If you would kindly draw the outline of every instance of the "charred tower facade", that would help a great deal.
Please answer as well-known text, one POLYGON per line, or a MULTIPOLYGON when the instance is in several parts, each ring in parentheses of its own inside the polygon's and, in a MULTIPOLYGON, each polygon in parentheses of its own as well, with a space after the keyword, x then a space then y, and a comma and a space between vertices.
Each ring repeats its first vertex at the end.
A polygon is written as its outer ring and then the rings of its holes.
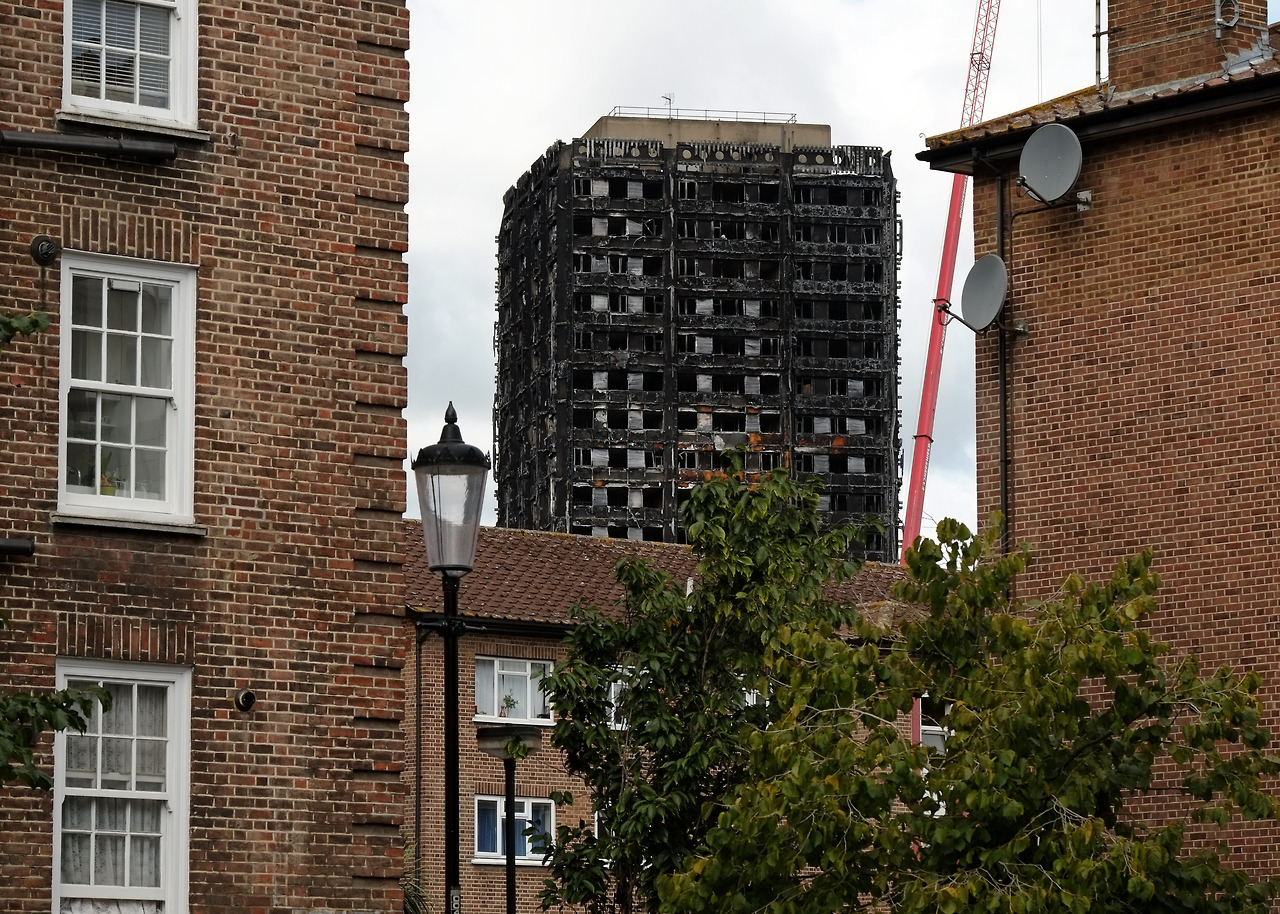
POLYGON ((678 509, 689 486, 721 465, 720 450, 744 443, 748 473, 783 467, 825 479, 822 507, 832 523, 880 517, 886 532, 868 545, 867 558, 895 559, 900 451, 897 404, 897 271, 900 245, 896 190, 888 155, 875 148, 831 145, 829 127, 766 116, 754 121, 632 116, 617 110, 574 142, 554 144, 508 192, 498 242, 495 445, 499 525, 648 540, 679 541, 678 509))

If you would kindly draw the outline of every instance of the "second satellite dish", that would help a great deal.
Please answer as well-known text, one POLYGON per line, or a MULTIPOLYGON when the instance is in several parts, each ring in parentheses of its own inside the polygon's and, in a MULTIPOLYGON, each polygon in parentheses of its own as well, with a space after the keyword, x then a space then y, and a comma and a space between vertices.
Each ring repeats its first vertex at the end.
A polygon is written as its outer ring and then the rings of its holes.
POLYGON ((1062 198, 1074 187, 1080 175, 1082 159, 1081 145, 1078 138, 1071 129, 1061 124, 1050 124, 1041 127, 1034 132, 1025 144, 1020 158, 1018 183, 1026 188, 1031 196, 1043 203, 1052 203, 1062 198))
POLYGON ((1008 284, 1007 269, 1002 259, 997 254, 988 254, 976 261, 965 279, 961 297, 961 320, 975 332, 987 329, 998 317, 1005 302, 1008 284))

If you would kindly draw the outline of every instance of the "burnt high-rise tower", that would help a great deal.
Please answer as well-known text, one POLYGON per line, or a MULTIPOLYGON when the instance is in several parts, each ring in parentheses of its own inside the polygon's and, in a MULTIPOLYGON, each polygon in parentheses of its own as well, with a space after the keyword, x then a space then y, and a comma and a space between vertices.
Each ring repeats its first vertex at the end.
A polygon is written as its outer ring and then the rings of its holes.
POLYGON ((506 195, 499 244, 495 441, 499 523, 505 526, 669 541, 681 538, 676 518, 683 489, 719 465, 721 448, 746 443, 748 472, 782 467, 826 479, 823 509, 834 522, 879 516, 887 532, 868 548, 868 558, 895 559, 899 448, 897 413, 897 194, 888 157, 876 148, 831 145, 829 127, 769 116, 746 121, 634 116, 616 111, 571 143, 555 143, 506 195))

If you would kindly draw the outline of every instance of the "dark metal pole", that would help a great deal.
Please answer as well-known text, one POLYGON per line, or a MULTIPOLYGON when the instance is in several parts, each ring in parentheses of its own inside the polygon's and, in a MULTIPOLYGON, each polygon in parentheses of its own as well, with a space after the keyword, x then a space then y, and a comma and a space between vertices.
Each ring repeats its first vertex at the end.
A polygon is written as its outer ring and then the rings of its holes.
POLYGON ((128 156, 152 161, 171 160, 177 156, 177 145, 173 142, 48 133, 35 133, 8 131, 0 131, 0 150, 9 148, 128 156))
POLYGON ((415 770, 414 843, 413 860, 414 884, 420 888, 421 882, 422 839, 421 834, 422 802, 423 727, 422 648, 426 633, 415 623, 415 638, 416 644, 415 665, 416 747, 415 770))
POLYGON ((516 910, 515 825, 515 758, 509 756, 503 759, 505 779, 505 824, 507 841, 506 848, 506 914, 515 914, 516 910))
POLYGON ((445 911, 449 914, 461 914, 459 792, 459 723, 458 694, 459 690, 458 647, 459 629, 458 618, 458 591, 460 578, 446 573, 443 577, 445 623, 443 627, 445 672, 444 715, 445 737, 445 815, 446 855, 445 868, 446 902, 445 911))
POLYGON ((13 555, 30 556, 34 555, 34 540, 31 538, 4 538, 0 540, 0 555, 13 555))
MULTIPOLYGON (((1011 294, 1000 324, 998 341, 999 433, 999 471, 1000 509, 1004 517, 1004 527, 1001 539, 1001 553, 1005 556, 1009 555, 1013 538, 1013 522, 1010 492, 1010 475, 1012 467, 1012 457, 1009 440, 1009 411, 1010 383, 1008 373, 1008 324, 1013 303, 1011 294)), ((1001 256, 1005 257, 1006 241, 1008 246, 1009 282, 1012 287, 1013 277, 1012 265, 1013 258, 1012 223, 1016 215, 1011 213, 1006 240, 1006 226, 1004 216, 1004 172, 998 171, 995 177, 997 248, 1001 256)))

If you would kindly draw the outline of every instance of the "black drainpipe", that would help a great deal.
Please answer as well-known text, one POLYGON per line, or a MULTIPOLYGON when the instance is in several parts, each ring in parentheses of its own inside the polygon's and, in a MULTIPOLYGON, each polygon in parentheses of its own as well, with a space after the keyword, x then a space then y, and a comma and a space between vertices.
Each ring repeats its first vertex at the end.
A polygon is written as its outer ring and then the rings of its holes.
MULTIPOLYGON (((1004 518, 1004 531, 1001 539, 1003 555, 1008 556, 1013 538, 1013 520, 1010 501, 1010 475, 1012 459, 1009 444, 1009 417, 1008 410, 1009 388, 1008 365, 1008 316, 1012 301, 1008 301, 999 326, 999 345, 998 360, 1000 462, 999 466, 1000 510, 1004 518)), ((1003 171, 996 174, 997 246, 1001 256, 1005 257, 1004 180, 1003 171)), ((1004 262, 1011 263, 1012 250, 1004 262)))
MULTIPOLYGON (((1003 171, 981 156, 975 148, 972 161, 987 168, 994 175, 996 210, 996 252, 1007 265, 1010 287, 1010 293, 998 322, 998 377, 999 399, 998 415, 999 435, 999 487, 1000 511, 1005 521, 1001 541, 1002 555, 1008 556, 1013 540, 1013 520, 1010 501, 1010 477, 1012 466, 1012 456, 1009 445, 1009 377, 1008 373, 1010 313, 1012 302, 1012 251, 1011 230, 1006 232, 1003 171), (1006 246, 1010 249, 1006 255, 1006 246)), ((1011 226, 1015 214, 1011 214, 1009 221, 1011 226)))
POLYGON ((79 153, 94 153, 153 161, 171 160, 177 156, 177 144, 171 141, 145 140, 50 133, 31 133, 0 130, 0 149, 23 149, 79 153))

